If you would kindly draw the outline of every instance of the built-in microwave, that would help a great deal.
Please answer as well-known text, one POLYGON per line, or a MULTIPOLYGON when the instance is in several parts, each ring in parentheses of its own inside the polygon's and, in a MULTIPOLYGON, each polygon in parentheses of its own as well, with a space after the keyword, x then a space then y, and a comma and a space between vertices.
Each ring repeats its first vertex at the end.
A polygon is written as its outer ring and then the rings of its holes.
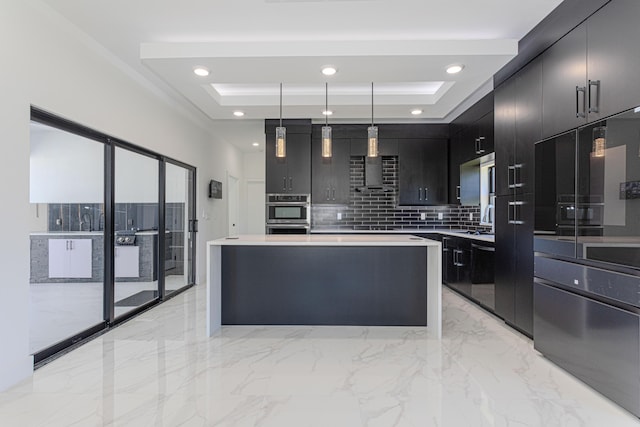
POLYGON ((302 224, 309 225, 310 219, 310 195, 306 194, 302 195, 286 194, 267 194, 266 212, 267 224, 302 224))

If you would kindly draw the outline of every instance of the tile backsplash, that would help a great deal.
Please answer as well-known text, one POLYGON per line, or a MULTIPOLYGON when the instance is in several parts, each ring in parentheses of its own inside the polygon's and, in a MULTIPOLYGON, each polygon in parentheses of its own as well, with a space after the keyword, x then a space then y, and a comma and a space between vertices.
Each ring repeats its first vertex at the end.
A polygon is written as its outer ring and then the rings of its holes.
POLYGON ((407 206, 397 206, 398 186, 398 160, 396 156, 383 157, 383 185, 389 187, 393 191, 364 193, 358 192, 356 188, 364 186, 364 174, 365 158, 360 156, 353 156, 350 160, 350 200, 348 205, 344 206, 314 205, 311 211, 311 225, 313 229, 376 230, 409 229, 451 229, 490 230, 490 227, 480 226, 480 206, 462 206, 450 205, 417 207, 407 206), (421 213, 425 213, 425 220, 421 219, 421 213), (339 213, 343 216, 341 220, 337 219, 339 213), (443 218, 437 219, 440 212, 443 218))

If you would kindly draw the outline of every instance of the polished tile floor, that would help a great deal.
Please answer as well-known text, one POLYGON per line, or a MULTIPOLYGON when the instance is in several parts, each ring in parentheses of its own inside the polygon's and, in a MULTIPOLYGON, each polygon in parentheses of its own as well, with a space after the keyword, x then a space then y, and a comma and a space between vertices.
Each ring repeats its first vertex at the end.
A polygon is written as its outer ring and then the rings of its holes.
POLYGON ((532 349, 532 342, 452 292, 444 290, 444 335, 441 342, 431 337, 424 328, 384 327, 226 327, 214 338, 205 337, 204 287, 199 285, 39 369, 30 380, 0 394, 0 426, 200 426, 321 427, 516 426, 596 426, 619 427, 640 425, 638 420, 540 356, 532 349))

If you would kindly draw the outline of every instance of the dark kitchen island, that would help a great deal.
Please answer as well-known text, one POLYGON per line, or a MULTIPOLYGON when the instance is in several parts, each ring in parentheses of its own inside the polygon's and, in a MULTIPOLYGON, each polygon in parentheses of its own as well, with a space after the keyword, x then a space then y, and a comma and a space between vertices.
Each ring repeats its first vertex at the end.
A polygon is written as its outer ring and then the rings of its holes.
POLYGON ((441 331, 441 255, 439 242, 412 236, 398 235, 242 235, 208 242, 208 331, 210 335, 222 325, 356 325, 379 326, 428 326, 439 338, 441 331))

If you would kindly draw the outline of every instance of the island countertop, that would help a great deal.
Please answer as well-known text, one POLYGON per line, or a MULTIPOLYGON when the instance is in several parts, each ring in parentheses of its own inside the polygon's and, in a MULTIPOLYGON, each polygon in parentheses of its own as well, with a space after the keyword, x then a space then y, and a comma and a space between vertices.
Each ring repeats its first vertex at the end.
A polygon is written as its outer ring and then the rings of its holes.
POLYGON ((255 246, 432 246, 436 247, 440 245, 440 242, 409 235, 383 235, 321 234, 307 234, 303 235, 245 235, 231 236, 207 242, 210 245, 217 246, 232 245, 255 246))

